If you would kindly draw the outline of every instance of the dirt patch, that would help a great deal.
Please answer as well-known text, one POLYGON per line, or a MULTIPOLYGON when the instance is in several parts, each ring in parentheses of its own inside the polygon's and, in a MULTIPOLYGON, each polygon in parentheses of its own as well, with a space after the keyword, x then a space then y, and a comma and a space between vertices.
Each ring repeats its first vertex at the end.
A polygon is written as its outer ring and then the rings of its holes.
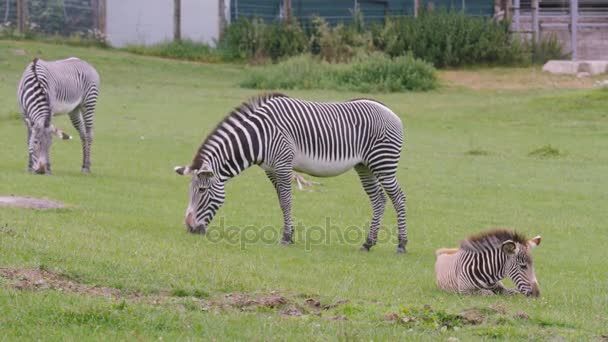
POLYGON ((0 196, 0 207, 16 207, 38 209, 50 209, 65 208, 65 205, 58 202, 48 200, 29 197, 22 197, 16 196, 10 195, 12 196, 0 196))
POLYGON ((476 308, 471 308, 465 310, 458 314, 458 317, 468 324, 475 325, 481 324, 485 321, 486 315, 480 310, 476 308))
POLYGON ((9 286, 19 290, 44 290, 49 289, 54 290, 98 296, 117 297, 121 294, 120 290, 112 288, 87 285, 75 282, 55 273, 41 269, 22 269, 0 268, 0 276, 9 280, 9 286))
POLYGON ((445 70, 439 72, 440 78, 444 83, 451 87, 462 87, 475 90, 516 90, 539 89, 589 89, 594 88, 596 81, 602 77, 591 77, 579 78, 569 75, 553 75, 542 71, 539 66, 534 68, 485 68, 473 70, 445 70))
POLYGON ((226 294, 219 300, 213 301, 210 303, 220 306, 229 306, 242 309, 250 307, 258 307, 277 308, 286 304, 289 302, 287 298, 274 291, 267 295, 255 296, 248 293, 232 293, 226 294))
POLYGON ((297 307, 293 306, 291 306, 281 311, 281 315, 286 316, 291 316, 298 317, 303 315, 301 311, 297 307))

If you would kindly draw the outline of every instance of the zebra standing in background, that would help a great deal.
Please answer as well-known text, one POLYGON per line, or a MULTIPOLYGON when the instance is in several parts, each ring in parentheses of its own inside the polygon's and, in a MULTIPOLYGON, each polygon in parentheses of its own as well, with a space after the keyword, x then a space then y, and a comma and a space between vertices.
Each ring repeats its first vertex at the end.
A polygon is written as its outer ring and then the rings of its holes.
POLYGON ((190 165, 176 167, 175 171, 181 175, 192 175, 190 190, 190 200, 185 221, 190 232, 203 232, 225 200, 224 184, 230 179, 254 164, 262 167, 277 191, 285 223, 281 244, 292 244, 293 225, 291 215, 292 195, 290 186, 293 170, 320 177, 329 177, 341 174, 354 167, 372 204, 373 214, 367 239, 361 249, 367 251, 376 243, 378 231, 386 203, 385 190, 388 194, 397 212, 398 228, 398 244, 397 253, 404 253, 407 242, 405 196, 396 179, 397 168, 403 141, 403 129, 401 119, 384 105, 376 101, 365 99, 359 99, 338 103, 325 103, 305 101, 278 94, 267 94, 250 100, 234 110, 212 131, 197 151, 190 165))
POLYGON ((509 294, 522 293, 529 296, 539 296, 539 288, 532 263, 531 250, 540 244, 541 240, 539 235, 529 241, 516 232, 501 229, 485 232, 462 241, 459 249, 439 249, 436 253, 437 257, 435 268, 437 286, 442 290, 466 294, 478 293, 485 294, 509 294), (506 289, 500 281, 506 277, 510 278, 518 289, 506 289))
POLYGON ((26 67, 19 84, 17 96, 22 116, 27 128, 28 158, 28 171, 32 171, 42 174, 51 172, 50 149, 53 134, 63 139, 71 139, 71 137, 52 125, 51 121, 53 114, 68 113, 73 126, 79 131, 82 144, 83 154, 82 172, 88 173, 90 169, 90 151, 93 138, 93 118, 99 90, 100 79, 98 73, 91 65, 77 58, 71 58, 54 61, 46 61, 36 58, 26 67))

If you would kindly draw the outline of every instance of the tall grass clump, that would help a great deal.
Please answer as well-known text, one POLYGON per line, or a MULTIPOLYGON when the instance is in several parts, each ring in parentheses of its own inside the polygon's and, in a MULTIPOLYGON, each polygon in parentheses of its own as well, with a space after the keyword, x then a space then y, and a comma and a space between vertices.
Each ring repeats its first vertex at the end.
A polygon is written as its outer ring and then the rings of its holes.
POLYGON ((186 60, 204 62, 219 62, 226 59, 222 52, 209 46, 208 44, 194 42, 190 40, 182 40, 157 44, 149 46, 139 45, 130 45, 125 47, 124 50, 135 54, 156 56, 161 57, 186 60))
POLYGON ((424 59, 438 68, 477 64, 513 64, 522 60, 522 50, 512 44, 508 22, 495 22, 489 18, 468 16, 460 12, 436 11, 422 14, 418 17, 401 17, 388 19, 383 29, 377 31, 374 41, 377 48, 392 56, 398 56, 409 52, 418 58, 424 59))
POLYGON ((380 53, 355 58, 349 64, 332 64, 309 55, 297 56, 277 64, 251 68, 245 79, 240 85, 247 88, 266 89, 337 89, 364 92, 426 91, 437 87, 437 80, 434 68, 428 63, 408 55, 391 58, 380 53))
POLYGON ((316 16, 311 19, 309 32, 310 40, 310 52, 328 62, 333 63, 341 63, 349 61, 358 54, 371 52, 374 50, 372 32, 364 30, 363 18, 359 14, 353 24, 349 25, 339 24, 333 27, 328 24, 326 20, 321 17, 316 16))
POLYGON ((244 59, 249 60, 270 59, 275 62, 282 58, 297 55, 308 51, 308 38, 300 26, 297 21, 266 23, 260 19, 252 19, 242 18, 227 27, 219 44, 220 49, 224 51, 225 55, 232 58, 244 59))

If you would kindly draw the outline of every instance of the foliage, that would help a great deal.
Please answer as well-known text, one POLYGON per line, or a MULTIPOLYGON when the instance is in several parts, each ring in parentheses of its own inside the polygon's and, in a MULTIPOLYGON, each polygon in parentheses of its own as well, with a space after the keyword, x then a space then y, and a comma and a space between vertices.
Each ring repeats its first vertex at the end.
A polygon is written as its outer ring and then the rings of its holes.
POLYGON ((276 62, 282 58, 296 55, 308 50, 307 38, 304 32, 296 21, 286 22, 276 22, 269 24, 264 23, 261 19, 252 19, 242 18, 237 21, 226 28, 222 38, 219 43, 220 48, 224 50, 227 56, 234 58, 251 59, 269 58, 276 62))
POLYGON ((181 40, 183 41, 161 43, 150 46, 136 45, 130 45, 125 47, 124 50, 132 53, 178 59, 203 62, 219 62, 227 59, 220 53, 222 52, 212 48, 208 44, 194 42, 190 40, 181 40))
POLYGON ((319 56, 327 62, 336 63, 341 63, 350 61, 353 57, 359 53, 371 52, 373 49, 373 45, 371 32, 364 31, 362 21, 356 25, 345 26, 342 23, 332 27, 321 17, 316 16, 312 18, 310 28, 310 49, 311 53, 319 56))
POLYGON ((520 51, 514 48, 510 38, 508 22, 496 22, 484 17, 472 17, 460 12, 434 11, 436 12, 422 13, 418 18, 410 17, 389 18, 383 30, 379 31, 374 41, 378 49, 382 50, 392 56, 397 56, 408 52, 431 63, 437 67, 452 67, 475 64, 511 64, 516 62, 521 58, 520 51))
POLYGON ((437 86, 437 82, 434 68, 430 65, 421 60, 413 58, 411 55, 401 56, 392 59, 380 53, 358 57, 347 64, 331 64, 308 55, 294 57, 278 64, 251 68, 245 80, 240 85, 244 87, 262 89, 341 89, 365 92, 393 92, 410 90, 421 91, 433 89, 437 86))
POLYGON ((565 59, 569 57, 567 53, 566 55, 563 51, 562 45, 555 35, 551 35, 548 37, 542 37, 537 44, 530 42, 526 43, 531 54, 531 62, 535 64, 543 64, 550 60, 555 59, 565 59))

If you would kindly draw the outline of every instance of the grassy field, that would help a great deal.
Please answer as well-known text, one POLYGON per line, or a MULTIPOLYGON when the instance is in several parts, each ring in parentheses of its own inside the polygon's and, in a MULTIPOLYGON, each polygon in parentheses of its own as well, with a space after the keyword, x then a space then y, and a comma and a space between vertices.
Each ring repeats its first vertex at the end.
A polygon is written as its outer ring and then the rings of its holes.
MULTIPOLYGON (((417 340, 476 339, 598 339, 608 334, 608 207, 608 91, 586 89, 592 81, 573 82, 570 78, 545 76, 534 69, 495 69, 442 72, 446 86, 429 93, 372 94, 402 117, 407 133, 398 179, 406 191, 410 242, 406 256, 395 255, 395 213, 389 206, 383 224, 383 241, 369 253, 358 252, 372 212, 354 172, 324 180, 315 192, 295 192, 293 216, 297 227, 296 244, 287 248, 277 245, 283 220, 273 188, 260 169, 254 167, 227 184, 227 200, 206 236, 187 234, 182 223, 187 201, 188 179, 173 174, 172 166, 188 164, 202 139, 231 108, 258 92, 239 88, 244 66, 197 64, 137 56, 109 50, 0 41, 0 195, 34 196, 67 203, 68 208, 42 211, 0 207, 0 268, 39 270, 56 276, 55 282, 15 285, 24 279, 0 278, 0 339, 54 340, 115 339, 357 340, 413 339, 417 340), (37 176, 26 173, 25 129, 17 114, 15 91, 23 67, 35 56, 52 59, 76 55, 95 64, 103 79, 96 119, 92 174, 80 174, 80 141, 54 141, 52 155, 54 176, 37 176), (434 249, 453 246, 467 235, 496 226, 513 227, 529 236, 543 235, 543 244, 534 251, 536 272, 541 288, 541 298, 457 296, 440 292, 434 287, 434 249), (484 322, 473 326, 455 315, 473 307, 483 314, 484 322), (328 240, 319 236, 330 230, 328 240), (99 295, 106 290, 114 296, 99 295)), ((371 95, 323 90, 289 92, 293 96, 317 100, 340 100, 371 95)), ((54 119, 55 125, 77 136, 66 115, 54 119)))

